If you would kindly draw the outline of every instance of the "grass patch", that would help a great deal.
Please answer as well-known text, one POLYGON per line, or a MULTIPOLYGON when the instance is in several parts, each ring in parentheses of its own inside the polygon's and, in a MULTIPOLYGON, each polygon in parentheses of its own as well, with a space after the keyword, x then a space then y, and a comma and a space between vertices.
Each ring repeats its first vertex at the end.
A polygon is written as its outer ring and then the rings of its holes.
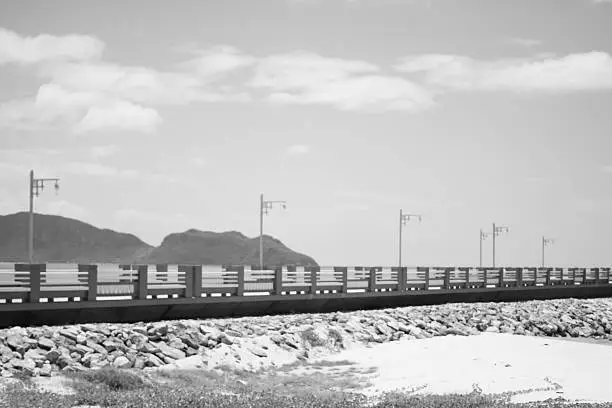
POLYGON ((90 370, 72 373, 68 373, 67 377, 75 381, 82 381, 93 384, 104 386, 113 391, 127 391, 141 388, 146 386, 146 384, 142 377, 130 371, 123 369, 119 369, 111 367, 105 367, 95 370, 90 370))
MULTIPOLYGON (((174 377, 193 385, 165 385, 153 384, 147 387, 114 390, 106 386, 91 387, 87 390, 83 389, 76 395, 62 396, 30 389, 22 384, 15 384, 8 387, 0 397, 0 408, 62 408, 83 405, 91 405, 105 407, 155 408, 159 407, 168 408, 294 408, 483 408, 535 407, 558 408, 612 408, 612 403, 600 404, 576 403, 572 404, 554 400, 540 403, 512 404, 493 396, 488 396, 475 393, 467 395, 412 395, 408 393, 385 393, 376 402, 368 401, 365 397, 355 394, 339 392, 333 393, 323 393, 311 388, 303 389, 301 393, 286 395, 279 394, 275 388, 263 391, 245 387, 240 393, 213 391, 201 387, 197 379, 192 378, 193 372, 186 376, 174 377)), ((297 385, 310 387, 306 381, 297 385)))

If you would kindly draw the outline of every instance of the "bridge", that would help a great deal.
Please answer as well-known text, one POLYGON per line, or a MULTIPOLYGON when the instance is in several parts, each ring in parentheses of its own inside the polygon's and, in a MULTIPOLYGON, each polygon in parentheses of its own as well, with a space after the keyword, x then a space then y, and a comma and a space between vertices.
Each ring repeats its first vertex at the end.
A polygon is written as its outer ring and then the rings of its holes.
POLYGON ((260 268, 247 266, 195 265, 165 265, 73 264, 62 263, 30 264, 0 263, 0 327, 67 324, 75 323, 156 321, 167 319, 226 317, 288 313, 311 313, 460 302, 510 301, 578 297, 606 297, 612 295, 609 267, 591 268, 489 267, 294 267, 260 268))

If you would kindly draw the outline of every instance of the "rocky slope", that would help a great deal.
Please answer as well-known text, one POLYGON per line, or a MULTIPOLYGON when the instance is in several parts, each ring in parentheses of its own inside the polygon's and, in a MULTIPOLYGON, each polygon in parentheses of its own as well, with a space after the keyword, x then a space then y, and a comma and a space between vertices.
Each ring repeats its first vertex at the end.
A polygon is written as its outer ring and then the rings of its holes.
POLYGON ((48 376, 59 370, 80 370, 111 365, 115 367, 145 369, 171 365, 175 367, 198 366, 213 368, 222 365, 251 370, 290 363, 360 343, 396 341, 401 338, 415 339, 448 335, 473 335, 484 331, 536 336, 575 337, 612 340, 612 299, 581 300, 570 299, 516 303, 454 304, 343 313, 260 317, 198 321, 194 320, 133 324, 105 324, 31 328, 15 328, 0 330, 0 376, 8 377, 20 372, 30 375, 48 376))

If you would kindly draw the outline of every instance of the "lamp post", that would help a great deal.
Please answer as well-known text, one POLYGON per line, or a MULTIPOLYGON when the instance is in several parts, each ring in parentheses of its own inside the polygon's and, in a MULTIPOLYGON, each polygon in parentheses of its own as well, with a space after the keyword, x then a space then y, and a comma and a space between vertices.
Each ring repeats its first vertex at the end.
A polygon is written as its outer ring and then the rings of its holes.
POLYGON ((543 235, 542 240, 542 267, 545 267, 545 247, 549 245, 554 243, 554 239, 545 238, 543 235))
POLYGON ((260 249, 259 253, 260 263, 260 270, 263 270, 263 224, 264 214, 268 214, 268 211, 273 208, 274 204, 281 204, 282 208, 286 209, 287 205, 286 201, 265 201, 263 193, 260 196, 260 230, 259 245, 260 249))
POLYGON ((32 171, 31 169, 29 177, 29 219, 28 242, 28 254, 29 264, 33 263, 34 239, 34 196, 38 197, 40 193, 44 188, 45 182, 54 182, 56 193, 59 189, 59 178, 35 178, 33 169, 32 171))
POLYGON ((493 268, 495 268, 496 238, 498 236, 503 232, 509 233, 509 228, 506 226, 498 226, 497 227, 495 223, 493 223, 492 238, 493 238, 492 243, 492 251, 493 257, 492 261, 493 265, 493 268))
POLYGON ((422 215, 418 214, 404 214, 402 209, 400 209, 399 228, 399 261, 398 265, 401 269, 402 265, 402 232, 403 228, 411 218, 416 218, 420 223, 422 220, 422 215))
POLYGON ((491 236, 491 233, 486 233, 481 229, 480 228, 479 251, 479 266, 482 267, 483 251, 483 241, 489 236, 491 236))

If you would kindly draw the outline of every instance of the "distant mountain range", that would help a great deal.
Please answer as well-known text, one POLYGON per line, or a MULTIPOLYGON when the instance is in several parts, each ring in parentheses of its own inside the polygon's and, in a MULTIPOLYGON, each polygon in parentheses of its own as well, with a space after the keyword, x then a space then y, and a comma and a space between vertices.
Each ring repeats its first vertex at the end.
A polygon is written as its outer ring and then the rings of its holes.
MULTIPOLYGON (((34 238, 35 252, 35 262, 124 263, 147 263, 233 265, 259 265, 259 238, 248 238, 239 232, 233 231, 219 233, 192 229, 181 233, 173 233, 165 237, 160 246, 154 247, 146 243, 134 235, 98 228, 78 220, 52 215, 34 214, 35 230, 34 238)), ((14 214, 0 216, 0 261, 19 262, 27 262, 27 241, 28 213, 21 212, 14 214)), ((278 240, 264 234, 264 264, 268 266, 290 265, 313 266, 318 265, 311 257, 291 250, 278 240)))

